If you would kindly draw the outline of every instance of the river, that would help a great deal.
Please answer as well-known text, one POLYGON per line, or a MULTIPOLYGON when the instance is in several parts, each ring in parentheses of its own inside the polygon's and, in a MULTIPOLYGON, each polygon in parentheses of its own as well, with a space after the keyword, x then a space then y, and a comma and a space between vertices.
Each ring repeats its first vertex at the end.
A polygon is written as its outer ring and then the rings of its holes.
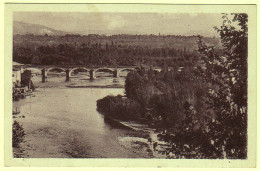
POLYGON ((149 158, 154 157, 147 141, 147 134, 141 132, 120 128, 104 120, 104 116, 96 111, 96 101, 108 95, 113 95, 124 94, 124 89, 120 88, 68 88, 64 86, 60 87, 53 87, 47 88, 41 87, 36 89, 32 95, 13 103, 14 110, 18 109, 21 113, 13 118, 23 125, 26 135, 25 140, 21 145, 23 152, 23 157, 36 158, 149 158))

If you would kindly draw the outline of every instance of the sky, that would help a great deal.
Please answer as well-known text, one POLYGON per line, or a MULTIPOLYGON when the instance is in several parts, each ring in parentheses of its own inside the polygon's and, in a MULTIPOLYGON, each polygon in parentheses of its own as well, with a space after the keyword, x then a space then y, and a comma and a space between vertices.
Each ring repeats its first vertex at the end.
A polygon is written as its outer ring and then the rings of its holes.
POLYGON ((14 12, 13 20, 33 24, 38 24, 46 26, 54 29, 73 33, 86 34, 104 34, 108 35, 115 34, 158 34, 165 35, 169 34, 174 35, 199 35, 211 37, 214 36, 219 36, 213 28, 215 26, 220 26, 222 22, 221 14, 207 13, 208 14, 202 13, 131 13, 116 13, 108 12, 100 13, 88 12, 84 13, 74 12, 30 12, 14 12))

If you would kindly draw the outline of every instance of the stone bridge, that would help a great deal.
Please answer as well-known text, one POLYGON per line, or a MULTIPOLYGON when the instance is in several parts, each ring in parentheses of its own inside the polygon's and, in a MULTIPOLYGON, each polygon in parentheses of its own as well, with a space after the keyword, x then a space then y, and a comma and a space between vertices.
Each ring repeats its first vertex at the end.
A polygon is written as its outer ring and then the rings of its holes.
MULTIPOLYGON (((57 70, 61 72, 65 72, 66 74, 66 81, 69 81, 72 76, 72 73, 75 71, 80 70, 80 72, 85 71, 85 72, 89 72, 90 78, 90 80, 94 80, 96 77, 96 73, 99 72, 105 72, 112 73, 114 78, 115 78, 119 77, 121 72, 126 71, 130 72, 131 71, 136 70, 137 68, 141 69, 142 67, 133 66, 127 67, 107 67, 93 68, 89 68, 82 66, 40 66, 25 66, 24 70, 25 69, 30 70, 40 74, 41 73, 42 78, 42 82, 46 82, 48 77, 49 72, 54 71, 52 70, 57 70)), ((153 68, 154 70, 161 71, 161 68, 153 68)))
POLYGON ((105 67, 92 69, 84 67, 70 67, 72 68, 64 67, 46 67, 42 68, 34 67, 28 67, 30 68, 25 68, 25 69, 38 72, 39 73, 41 73, 42 77, 42 82, 48 81, 47 80, 47 79, 49 72, 54 71, 52 70, 56 70, 67 73, 66 74, 66 81, 69 81, 71 76, 73 72, 79 70, 82 72, 82 71, 89 72, 90 78, 90 80, 94 80, 96 77, 96 73, 99 72, 105 72, 112 73, 114 78, 120 77, 119 76, 120 72, 125 71, 130 71, 128 72, 135 70, 135 68, 134 67, 122 68, 109 68, 105 67))

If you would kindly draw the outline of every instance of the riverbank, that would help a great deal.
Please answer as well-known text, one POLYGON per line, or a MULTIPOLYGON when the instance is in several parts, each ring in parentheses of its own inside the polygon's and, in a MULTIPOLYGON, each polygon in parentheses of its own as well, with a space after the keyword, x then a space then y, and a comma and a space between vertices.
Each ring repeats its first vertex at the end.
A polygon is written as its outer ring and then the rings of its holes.
POLYGON ((116 125, 118 125, 118 126, 123 128, 132 130, 137 131, 148 133, 152 130, 152 129, 147 126, 149 125, 139 123, 135 121, 121 121, 117 119, 115 119, 111 117, 106 117, 105 115, 104 119, 116 125))
POLYGON ((75 85, 68 85, 65 87, 72 88, 124 88, 124 86, 123 85, 119 85, 116 84, 112 85, 106 85, 102 86, 96 85, 87 85, 83 86, 75 85))
POLYGON ((105 117, 105 119, 123 129, 127 129, 135 131, 141 133, 141 132, 145 134, 145 135, 141 141, 142 143, 146 145, 147 150, 145 151, 149 152, 150 157, 155 158, 171 158, 172 153, 170 154, 166 153, 167 149, 171 148, 171 144, 161 140, 159 138, 160 133, 154 128, 149 127, 149 125, 137 122, 138 121, 120 121, 120 120, 109 117, 105 117))

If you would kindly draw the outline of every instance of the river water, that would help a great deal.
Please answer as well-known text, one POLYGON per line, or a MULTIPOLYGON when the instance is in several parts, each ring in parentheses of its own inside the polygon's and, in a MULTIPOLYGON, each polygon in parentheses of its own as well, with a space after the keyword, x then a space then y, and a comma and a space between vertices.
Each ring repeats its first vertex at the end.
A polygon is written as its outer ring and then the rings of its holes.
POLYGON ((24 154, 23 157, 36 158, 151 158, 153 155, 149 147, 147 139, 147 134, 127 129, 120 128, 105 120, 103 116, 96 111, 96 101, 108 95, 113 95, 124 94, 124 89, 120 88, 69 88, 65 87, 38 88, 32 95, 13 103, 14 110, 20 110, 20 114, 16 115, 15 118, 18 122, 22 124, 26 133, 25 140, 21 145, 24 154))

